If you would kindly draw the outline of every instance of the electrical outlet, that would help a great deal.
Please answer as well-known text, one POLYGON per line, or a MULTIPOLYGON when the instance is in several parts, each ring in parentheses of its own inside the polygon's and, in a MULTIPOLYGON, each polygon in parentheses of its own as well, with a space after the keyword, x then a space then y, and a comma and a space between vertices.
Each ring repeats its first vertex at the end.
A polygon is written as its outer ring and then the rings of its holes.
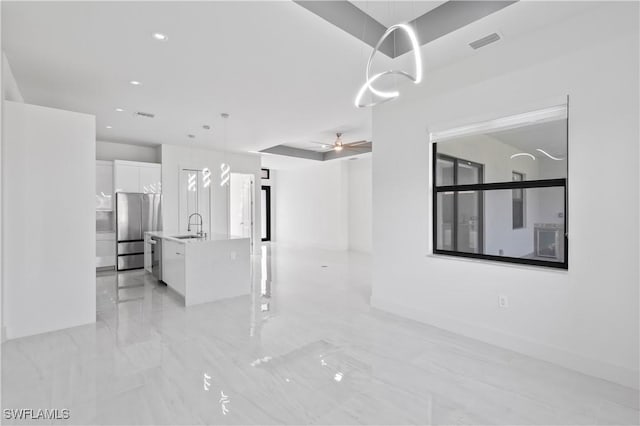
POLYGON ((499 295, 499 307, 504 308, 508 308, 509 304, 508 301, 508 297, 505 295, 499 295))

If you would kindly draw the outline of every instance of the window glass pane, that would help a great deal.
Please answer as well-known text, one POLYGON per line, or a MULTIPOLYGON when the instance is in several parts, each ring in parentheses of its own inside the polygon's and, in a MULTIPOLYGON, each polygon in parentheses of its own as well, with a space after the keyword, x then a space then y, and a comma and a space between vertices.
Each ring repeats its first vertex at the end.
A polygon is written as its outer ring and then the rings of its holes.
MULTIPOLYGON (((522 189, 512 189, 512 225, 513 229, 523 228, 524 226, 525 215, 524 190, 522 189)), ((525 179, 524 174, 519 172, 514 171, 512 174, 514 181, 524 181, 525 179)))
POLYGON ((523 192, 522 188, 517 190, 513 190, 514 193, 518 192, 518 196, 514 195, 512 202, 512 228, 515 229, 524 228, 524 221, 525 209, 523 197, 523 192))
POLYGON ((526 202, 522 210, 527 219, 518 230, 512 226, 513 210, 513 190, 462 191, 437 194, 436 225, 436 249, 452 251, 557 262, 564 262, 564 187, 558 187, 521 189, 526 202), (457 211, 457 219, 453 221, 454 211, 457 211))
POLYGON ((457 228, 456 232, 457 240, 457 251, 472 253, 481 253, 482 225, 481 202, 482 193, 477 191, 463 191, 457 193, 457 228))
POLYGON ((443 250, 455 250, 454 239, 454 192, 443 192, 437 194, 438 200, 437 206, 438 210, 437 215, 437 248, 443 250))
MULTIPOLYGON (((567 178, 567 119, 562 119, 505 130, 476 135, 468 136, 442 141, 437 143, 438 154, 461 159, 483 165, 483 183, 505 182, 515 180, 512 174, 514 170, 519 171, 521 180, 539 180, 544 179, 567 178)), ((459 175, 464 179, 468 178, 473 181, 473 176, 465 175, 459 175)), ((440 180, 436 179, 437 185, 445 185, 440 180)), ((464 184, 461 180, 457 184, 464 184)))
POLYGON ((482 165, 463 160, 458 160, 457 175, 457 185, 472 184, 483 183, 482 174, 482 165))
POLYGON ((436 167, 436 184, 439 186, 450 185, 454 185, 454 176, 455 168, 454 159, 442 158, 440 155, 437 160, 436 167))

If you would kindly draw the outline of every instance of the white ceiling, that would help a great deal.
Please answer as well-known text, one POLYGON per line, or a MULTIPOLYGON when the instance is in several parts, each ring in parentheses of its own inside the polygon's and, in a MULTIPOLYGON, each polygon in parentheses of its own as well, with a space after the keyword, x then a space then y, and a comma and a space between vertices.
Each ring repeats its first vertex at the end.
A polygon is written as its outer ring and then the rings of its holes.
POLYGON ((351 3, 386 27, 389 27, 398 23, 411 21, 434 9, 447 1, 379 1, 363 1, 351 1, 351 3))
POLYGON ((553 156, 566 157, 567 151, 567 120, 556 120, 538 124, 534 124, 512 129, 489 133, 489 135, 499 140, 524 152, 532 154, 537 157, 545 158, 543 154, 536 152, 536 149, 542 149, 553 156))
POLYGON ((357 154, 347 157, 343 157, 327 161, 319 161, 287 156, 268 154, 262 154, 262 167, 274 170, 288 170, 302 168, 312 166, 321 166, 330 163, 341 161, 349 162, 354 158, 362 159, 372 156, 371 152, 366 152, 368 153, 357 154))
MULTIPOLYGON (((353 106, 353 99, 364 78, 364 70, 370 47, 295 3, 282 1, 238 2, 10 2, 2 1, 3 46, 26 102, 97 115, 97 139, 144 144, 166 143, 223 148, 223 121, 218 114, 228 111, 227 149, 238 151, 256 151, 280 144, 310 147, 310 141, 332 142, 336 131, 343 131, 345 142, 371 139, 371 109, 358 109, 353 106), (155 119, 133 118, 132 111, 156 113, 155 119), (155 41, 151 36, 155 31, 169 35, 168 42, 155 41), (136 88, 128 83, 134 79, 144 83, 136 88), (212 125, 212 130, 201 129, 203 124, 212 125), (117 107, 124 108, 125 112, 114 112, 117 107)), ((426 73, 465 58, 516 40, 521 35, 572 15, 580 8, 592 7, 590 2, 567 2, 553 3, 520 1, 422 47, 426 73), (467 43, 498 30, 504 39, 475 52, 467 43)), ((411 55, 403 55, 393 60, 379 54, 373 69, 411 69, 411 55)), ((391 17, 395 20, 409 8, 417 17, 442 2, 418 2, 396 5, 391 17)), ((382 6, 373 1, 361 7, 384 21, 382 6)))
MULTIPOLYGON (((97 118, 97 139, 141 143, 198 144, 223 147, 223 124, 219 113, 228 111, 227 148, 240 151, 257 150, 287 142, 323 140, 338 130, 347 129, 357 139, 371 139, 371 110, 354 108, 352 101, 363 78, 367 52, 363 43, 292 2, 2 2, 3 46, 26 102, 94 114, 97 118), (155 119, 134 118, 132 111, 156 113, 155 119), (154 31, 169 35, 169 41, 160 42, 151 38, 154 31), (139 80, 143 85, 131 86, 129 80, 139 80), (205 123, 213 127, 209 132, 201 128, 205 123), (124 108, 125 112, 116 112, 114 108, 124 108)), ((381 55, 380 62, 391 61, 381 55)))
MULTIPOLYGON (((337 138, 336 132, 331 131, 329 132, 319 133, 316 138, 310 139, 305 141, 301 141, 285 143, 284 145, 296 148, 321 152, 325 152, 331 150, 337 138)), ((338 129, 342 135, 341 139, 344 145, 356 142, 360 142, 364 139, 358 139, 359 132, 355 131, 355 129, 338 129)), ((366 140, 370 142, 370 139, 366 140)))

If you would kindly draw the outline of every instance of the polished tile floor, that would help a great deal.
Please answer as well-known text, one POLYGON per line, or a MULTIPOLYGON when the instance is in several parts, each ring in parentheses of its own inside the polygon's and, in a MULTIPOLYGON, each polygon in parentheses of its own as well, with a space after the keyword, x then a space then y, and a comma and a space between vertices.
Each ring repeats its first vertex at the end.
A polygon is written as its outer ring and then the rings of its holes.
POLYGON ((370 258, 360 254, 271 247, 264 247, 263 256, 254 257, 253 295, 184 309, 178 297, 141 271, 98 274, 96 324, 5 342, 2 346, 2 408, 69 408, 71 419, 54 423, 93 424, 639 424, 638 392, 418 323, 370 309, 370 258), (117 290, 116 286, 135 286, 117 290))

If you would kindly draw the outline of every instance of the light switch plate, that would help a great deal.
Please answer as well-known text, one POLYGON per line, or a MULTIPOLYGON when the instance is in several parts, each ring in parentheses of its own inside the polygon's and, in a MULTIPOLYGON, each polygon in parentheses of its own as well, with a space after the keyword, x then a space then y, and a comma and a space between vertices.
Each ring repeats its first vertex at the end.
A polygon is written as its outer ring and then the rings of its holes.
POLYGON ((499 307, 504 308, 508 308, 509 304, 508 301, 508 297, 505 295, 499 295, 499 307))

